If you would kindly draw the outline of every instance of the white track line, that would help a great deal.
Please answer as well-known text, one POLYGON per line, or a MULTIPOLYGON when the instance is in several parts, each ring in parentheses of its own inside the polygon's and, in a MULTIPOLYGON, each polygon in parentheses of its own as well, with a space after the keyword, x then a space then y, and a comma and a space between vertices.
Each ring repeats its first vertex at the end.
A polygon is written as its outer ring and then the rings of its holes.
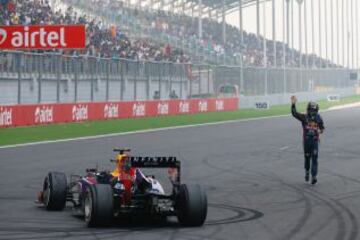
POLYGON ((77 141, 95 139, 111 137, 118 136, 138 134, 156 132, 164 131, 169 130, 173 130, 186 128, 206 126, 226 124, 231 123, 244 122, 260 120, 268 119, 277 118, 288 116, 290 115, 288 114, 286 115, 280 115, 263 117, 253 118, 242 119, 222 121, 216 122, 196 124, 177 126, 160 128, 143 130, 132 131, 126 132, 114 133, 99 135, 82 137, 74 138, 70 138, 57 140, 53 140, 36 142, 19 144, 9 145, 0 146, 0 149, 12 148, 30 146, 46 144, 57 143, 72 141, 77 141))
MULTIPOLYGON (((186 128, 206 126, 226 124, 232 123, 245 122, 262 120, 267 119, 271 119, 284 117, 291 116, 288 114, 284 115, 281 115, 262 117, 242 119, 222 121, 217 122, 194 124, 179 126, 168 127, 153 129, 124 132, 107 134, 83 137, 54 140, 44 141, 28 143, 9 145, 0 146, 0 149, 4 149, 11 148, 31 146, 40 145, 46 144, 57 143, 72 141, 76 141, 96 139, 111 137, 129 135, 147 133, 164 131, 169 130, 173 130, 186 128)), ((320 112, 332 111, 337 110, 342 110, 340 109, 328 109, 320 112)), ((356 106, 351 106, 354 107, 356 106)))

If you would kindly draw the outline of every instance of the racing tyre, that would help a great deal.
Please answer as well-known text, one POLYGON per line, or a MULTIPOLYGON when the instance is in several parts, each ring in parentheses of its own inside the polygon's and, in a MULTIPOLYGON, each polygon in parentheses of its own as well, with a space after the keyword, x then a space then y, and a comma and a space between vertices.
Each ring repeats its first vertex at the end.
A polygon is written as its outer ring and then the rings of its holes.
POLYGON ((183 183, 180 187, 176 205, 178 221, 183 226, 191 227, 200 226, 204 224, 207 214, 207 199, 206 194, 199 185, 184 185, 183 183))
POLYGON ((88 227, 106 227, 110 225, 112 221, 113 217, 113 192, 111 186, 106 184, 96 184, 94 185, 90 185, 87 190, 85 195, 84 204, 84 209, 85 221, 88 227))
POLYGON ((54 211, 59 211, 63 210, 66 204, 67 188, 67 181, 66 176, 64 173, 58 172, 49 172, 47 176, 45 178, 43 186, 43 202, 47 210, 54 211))

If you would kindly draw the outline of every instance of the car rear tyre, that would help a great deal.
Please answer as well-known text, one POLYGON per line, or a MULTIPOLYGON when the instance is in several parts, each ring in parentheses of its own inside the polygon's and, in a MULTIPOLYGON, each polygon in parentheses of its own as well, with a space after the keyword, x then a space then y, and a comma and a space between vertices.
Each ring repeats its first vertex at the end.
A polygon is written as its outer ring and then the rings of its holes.
POLYGON ((206 194, 199 185, 181 185, 178 196, 176 205, 178 221, 183 226, 191 227, 200 226, 204 224, 207 214, 207 198, 206 194))
POLYGON ((67 187, 67 181, 66 176, 64 173, 58 172, 49 172, 47 176, 45 178, 43 186, 43 201, 45 206, 47 210, 54 211, 59 211, 63 210, 66 205, 67 187))
POLYGON ((87 190, 85 196, 84 203, 84 207, 85 221, 88 227, 106 227, 110 225, 112 221, 113 217, 113 194, 111 186, 106 184, 97 184, 95 185, 90 185, 87 190))

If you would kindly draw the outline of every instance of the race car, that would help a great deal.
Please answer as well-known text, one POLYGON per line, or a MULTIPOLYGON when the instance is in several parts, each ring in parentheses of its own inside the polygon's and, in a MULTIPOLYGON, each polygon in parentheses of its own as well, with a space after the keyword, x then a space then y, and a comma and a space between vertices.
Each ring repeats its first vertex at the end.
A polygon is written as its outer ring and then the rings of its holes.
POLYGON ((134 215, 145 217, 155 217, 167 220, 167 216, 176 216, 181 226, 200 226, 204 224, 207 214, 207 196, 203 189, 198 185, 189 185, 181 184, 180 178, 181 168, 180 162, 174 157, 141 157, 130 156, 130 149, 113 149, 116 153, 116 159, 110 161, 115 163, 117 167, 112 171, 99 171, 95 168, 87 169, 85 176, 71 175, 69 184, 65 174, 60 172, 49 172, 44 180, 42 190, 38 194, 38 198, 37 202, 43 204, 48 211, 60 211, 64 209, 67 202, 71 202, 75 211, 83 216, 88 227, 103 227, 110 226, 115 218, 134 215), (140 170, 147 168, 168 168, 168 172, 172 190, 171 193, 166 194, 160 182, 153 176, 147 176, 140 170))

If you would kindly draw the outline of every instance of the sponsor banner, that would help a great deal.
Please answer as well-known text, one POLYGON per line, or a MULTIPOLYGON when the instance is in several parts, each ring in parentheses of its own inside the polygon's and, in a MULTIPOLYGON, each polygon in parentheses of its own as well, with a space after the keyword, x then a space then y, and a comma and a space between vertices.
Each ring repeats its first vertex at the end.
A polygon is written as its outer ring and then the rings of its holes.
POLYGON ((190 112, 190 101, 184 100, 182 100, 178 102, 177 106, 178 110, 177 110, 179 114, 189 114, 190 112))
POLYGON ((168 101, 165 101, 157 103, 157 115, 169 115, 169 107, 170 103, 168 101))
POLYGON ((86 34, 85 29, 85 25, 37 25, 21 26, 23 25, 6 26, 0 25, 0 49, 81 49, 85 48, 86 34))
POLYGON ((0 127, 4 127, 13 126, 13 108, 11 107, 0 107, 0 127))
POLYGON ((53 123, 54 115, 54 107, 52 106, 37 106, 34 112, 34 118, 35 124, 40 124, 53 123))
POLYGON ((103 109, 103 118, 106 119, 115 119, 119 118, 119 104, 117 103, 106 103, 103 109))
POLYGON ((331 95, 327 95, 327 100, 330 102, 339 102, 340 100, 340 95, 338 94, 335 94, 331 95))
POLYGON ((132 109, 132 117, 141 117, 150 116, 150 112, 149 114, 147 110, 147 105, 150 105, 143 102, 135 102, 134 104, 133 102, 132 109))
POLYGON ((238 109, 238 98, 220 98, 218 99, 200 99, 178 100, 145 101, 123 102, 108 102, 86 103, 45 104, 31 105, 0 106, 0 128, 19 126, 38 125, 72 122, 78 122, 98 120, 132 118, 190 114, 219 111, 230 111, 238 109))
POLYGON ((267 101, 263 101, 265 102, 255 102, 254 106, 256 110, 257 109, 261 109, 259 110, 263 109, 267 110, 270 109, 270 103, 267 101))

